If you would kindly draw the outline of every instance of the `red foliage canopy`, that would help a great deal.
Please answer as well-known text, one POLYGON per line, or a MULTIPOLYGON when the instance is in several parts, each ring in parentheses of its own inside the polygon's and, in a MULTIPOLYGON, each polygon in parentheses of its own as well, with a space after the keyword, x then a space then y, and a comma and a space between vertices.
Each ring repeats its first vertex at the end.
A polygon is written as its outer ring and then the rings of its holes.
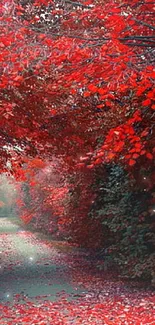
POLYGON ((0 47, 1 75, 0 79, 1 95, 1 113, 0 130, 1 152, 1 169, 5 170, 7 160, 11 161, 12 170, 14 171, 14 165, 23 163, 22 156, 50 158, 54 155, 61 156, 69 166, 74 166, 78 162, 82 168, 86 162, 89 168, 101 163, 120 158, 122 162, 127 161, 130 166, 134 166, 137 160, 144 156, 151 160, 153 159, 154 149, 153 138, 154 96, 153 83, 155 74, 153 66, 154 33, 153 18, 153 2, 149 1, 98 1, 64 2, 44 0, 39 0, 30 1, 2 0, 0 7, 1 19, 1 38, 0 47), (82 162, 79 162, 81 156, 82 162))

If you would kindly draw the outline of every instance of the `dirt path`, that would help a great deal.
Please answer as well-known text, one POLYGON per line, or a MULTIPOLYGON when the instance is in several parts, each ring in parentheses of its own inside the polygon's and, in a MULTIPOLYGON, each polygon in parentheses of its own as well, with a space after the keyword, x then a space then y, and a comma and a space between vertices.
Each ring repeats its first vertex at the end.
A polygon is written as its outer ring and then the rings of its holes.
MULTIPOLYGON (((55 300, 60 291, 64 290, 69 294, 73 295, 77 292, 70 283, 68 276, 68 266, 64 264, 64 255, 59 252, 54 248, 48 247, 45 243, 41 242, 31 233, 27 231, 22 231, 21 228, 11 223, 11 221, 4 218, 0 220, 0 301, 12 300, 14 295, 19 294, 23 294, 28 296, 31 298, 42 295, 46 296, 51 300, 55 300)), ((80 287, 78 292, 81 292, 80 287)))
POLYGON ((0 325, 31 325, 35 324, 44 325, 128 325, 142 325, 155 324, 155 320, 153 311, 155 307, 154 301, 155 297, 151 290, 137 289, 131 288, 121 281, 109 279, 103 274, 99 273, 92 268, 92 264, 82 255, 78 251, 73 253, 65 253, 49 245, 43 241, 37 239, 35 235, 27 231, 23 231, 9 220, 1 217, 0 222, 0 325))

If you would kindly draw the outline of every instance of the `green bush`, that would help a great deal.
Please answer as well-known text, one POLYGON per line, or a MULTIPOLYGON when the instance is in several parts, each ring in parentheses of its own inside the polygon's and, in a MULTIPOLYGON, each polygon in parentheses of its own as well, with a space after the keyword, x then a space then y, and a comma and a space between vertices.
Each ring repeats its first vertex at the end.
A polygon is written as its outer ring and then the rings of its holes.
POLYGON ((109 259, 114 262, 121 272, 122 276, 129 278, 139 278, 153 281, 154 257, 154 250, 155 236, 153 232, 153 219, 149 211, 151 199, 151 193, 141 188, 133 177, 131 178, 123 168, 115 164, 106 166, 104 171, 98 170, 95 183, 93 187, 96 193, 96 199, 91 210, 90 215, 93 220, 100 219, 103 226, 103 231, 105 231, 105 240, 103 244, 103 249, 107 247, 108 254, 104 256, 105 262, 109 259), (108 237, 106 234, 106 229, 108 229, 108 237))

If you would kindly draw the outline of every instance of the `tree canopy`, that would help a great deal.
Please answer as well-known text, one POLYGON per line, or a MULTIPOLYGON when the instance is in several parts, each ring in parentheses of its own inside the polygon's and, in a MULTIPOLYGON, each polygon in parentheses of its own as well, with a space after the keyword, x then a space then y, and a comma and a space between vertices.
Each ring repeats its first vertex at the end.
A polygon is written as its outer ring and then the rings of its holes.
MULTIPOLYGON (((0 56, 1 67, 0 84, 1 91, 0 98, 0 170, 13 175, 18 182, 17 187, 20 194, 17 200, 21 218, 27 223, 34 221, 36 226, 52 232, 63 234, 74 241, 89 247, 100 247, 104 241, 104 228, 110 203, 111 208, 109 232, 116 232, 112 229, 115 213, 115 200, 118 194, 119 212, 115 230, 119 228, 119 222, 123 217, 122 228, 129 216, 129 228, 132 217, 136 219, 137 230, 139 228, 139 219, 145 216, 147 225, 147 215, 152 215, 154 200, 154 171, 155 139, 154 135, 155 115, 154 65, 155 27, 153 21, 154 2, 149 0, 114 0, 77 1, 63 0, 2 0, 0 6, 0 28, 1 32, 0 47, 1 51, 0 56), (135 194, 133 184, 137 187, 137 203, 142 189, 148 192, 146 212, 135 204, 135 209, 126 212, 126 205, 131 206, 132 199, 135 194), (117 192, 116 176, 114 183, 114 196, 112 190, 112 184, 107 175, 107 170, 120 170, 128 185, 123 196, 124 182, 120 184, 121 190, 117 192), (95 189, 98 176, 102 184, 105 177, 111 198, 103 192, 95 189), (101 218, 97 217, 101 200, 101 218), (97 207, 95 213, 93 206, 94 201, 97 207), (122 201, 127 204, 122 206, 122 201)), ((118 240, 121 248, 123 237, 130 238, 123 228, 116 240, 118 240)), ((152 218, 150 224, 146 226, 148 233, 152 235, 152 218)), ((143 238, 143 244, 148 241, 143 238)))
MULTIPOLYGON (((131 166, 142 157, 152 160, 154 152, 153 136, 154 100, 154 92, 153 88, 154 76, 153 56, 154 50, 153 1, 93 1, 83 1, 78 3, 73 1, 30 1, 2 0, 1 5, 1 57, 1 129, 0 133, 1 145, 1 167, 5 169, 6 161, 12 159, 20 164, 22 156, 49 158, 55 154, 63 157, 65 161, 71 164, 87 162, 89 169, 94 165, 113 160, 120 159, 131 166), (79 157, 84 157, 81 162, 79 157)), ((12 162, 12 170, 16 167, 12 162)))

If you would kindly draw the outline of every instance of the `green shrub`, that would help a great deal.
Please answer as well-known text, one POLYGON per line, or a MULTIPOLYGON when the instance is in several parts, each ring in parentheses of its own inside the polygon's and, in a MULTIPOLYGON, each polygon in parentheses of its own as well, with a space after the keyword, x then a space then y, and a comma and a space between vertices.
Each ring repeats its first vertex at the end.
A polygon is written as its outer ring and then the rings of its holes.
POLYGON ((153 219, 149 211, 151 197, 151 193, 141 188, 134 179, 130 177, 126 171, 120 166, 114 164, 106 166, 105 172, 101 173, 101 169, 96 176, 96 180, 94 187, 96 194, 96 199, 91 210, 90 215, 93 220, 100 219, 103 226, 103 231, 105 231, 105 240, 103 244, 103 248, 107 247, 108 254, 104 258, 106 263, 107 258, 112 260, 118 267, 124 277, 131 278, 138 278, 151 280, 153 278, 154 260, 154 250, 155 236, 153 232, 153 219), (106 234, 106 227, 108 230, 108 237, 106 234))

